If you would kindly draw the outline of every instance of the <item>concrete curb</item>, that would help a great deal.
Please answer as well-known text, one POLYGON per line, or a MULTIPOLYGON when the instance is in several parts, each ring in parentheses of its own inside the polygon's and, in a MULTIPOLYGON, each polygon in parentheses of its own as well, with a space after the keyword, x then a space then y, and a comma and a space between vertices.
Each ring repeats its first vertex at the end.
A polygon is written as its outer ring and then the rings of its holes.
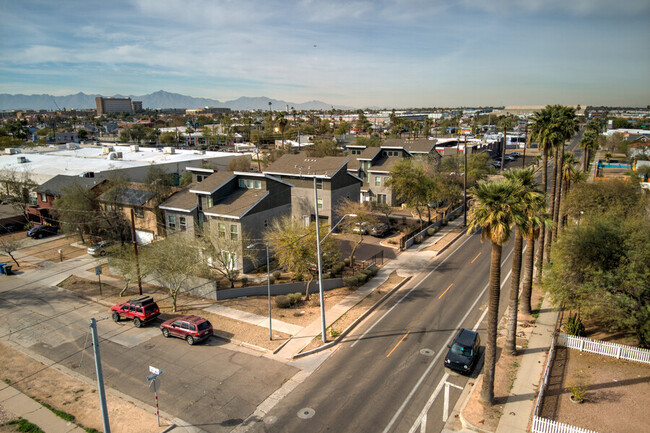
POLYGON ((386 294, 344 330, 335 340, 320 347, 306 352, 300 352, 292 356, 295 359, 310 355, 324 350, 337 344, 362 321, 371 313, 383 303, 398 290, 406 284, 413 276, 408 276, 386 294))

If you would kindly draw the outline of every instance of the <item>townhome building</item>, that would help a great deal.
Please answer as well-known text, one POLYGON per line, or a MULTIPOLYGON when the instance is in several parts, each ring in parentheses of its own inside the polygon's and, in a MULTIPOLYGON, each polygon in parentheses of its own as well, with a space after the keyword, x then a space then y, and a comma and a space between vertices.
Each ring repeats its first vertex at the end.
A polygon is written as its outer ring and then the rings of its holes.
POLYGON ((436 140, 422 139, 388 139, 379 147, 369 147, 357 145, 351 145, 347 146, 351 159, 348 165, 348 172, 360 178, 363 182, 360 192, 360 201, 365 202, 375 202, 395 206, 399 204, 388 185, 390 174, 396 164, 406 158, 412 158, 427 165, 437 166, 441 159, 441 155, 436 149, 436 140))
POLYGON ((254 249, 250 254, 259 254, 258 260, 253 260, 243 252, 252 242, 263 239, 265 229, 277 218, 291 214, 291 189, 292 185, 276 177, 262 173, 221 171, 208 173, 209 169, 190 169, 196 182, 185 189, 173 195, 159 207, 165 212, 165 222, 168 232, 185 232, 192 236, 203 236, 219 246, 219 253, 228 255, 228 260, 233 268, 247 273, 263 260, 264 252, 254 249))
POLYGON ((320 222, 333 226, 339 221, 338 208, 344 199, 359 201, 362 179, 348 170, 349 157, 308 157, 304 153, 294 154, 284 155, 267 167, 263 174, 276 177, 291 184, 291 213, 292 217, 301 219, 307 225, 316 220, 315 206, 317 203, 320 222), (318 202, 315 201, 315 189, 318 195, 318 202))
POLYGON ((68 189, 76 185, 85 190, 92 190, 98 196, 102 191, 106 189, 107 181, 94 178, 87 178, 76 176, 57 175, 44 183, 35 187, 34 190, 36 204, 28 205, 27 212, 30 221, 34 221, 40 224, 46 224, 59 225, 52 213, 54 201, 62 195, 68 189))

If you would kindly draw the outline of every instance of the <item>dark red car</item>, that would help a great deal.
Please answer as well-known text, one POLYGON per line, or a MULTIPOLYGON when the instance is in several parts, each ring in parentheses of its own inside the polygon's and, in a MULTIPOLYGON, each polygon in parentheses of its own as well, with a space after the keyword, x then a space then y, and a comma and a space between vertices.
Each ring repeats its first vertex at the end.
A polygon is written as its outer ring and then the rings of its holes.
POLYGON ((203 318, 196 316, 183 316, 167 320, 160 325, 160 328, 164 337, 168 337, 172 336, 185 339, 189 345, 191 345, 204 340, 213 335, 213 328, 210 322, 203 318))
POLYGON ((140 296, 118 304, 111 307, 113 321, 117 322, 122 318, 132 319, 135 327, 140 327, 153 320, 161 314, 158 306, 151 296, 140 296))

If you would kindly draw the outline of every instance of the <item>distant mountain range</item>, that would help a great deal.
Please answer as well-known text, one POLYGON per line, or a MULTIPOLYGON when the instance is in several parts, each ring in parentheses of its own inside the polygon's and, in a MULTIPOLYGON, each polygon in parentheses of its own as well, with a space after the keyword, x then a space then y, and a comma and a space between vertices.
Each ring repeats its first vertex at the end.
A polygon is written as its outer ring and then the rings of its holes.
MULTIPOLYGON (((158 109, 171 108, 179 108, 192 109, 204 107, 225 107, 234 110, 253 110, 260 109, 265 110, 269 109, 269 101, 273 110, 286 110, 287 106, 299 110, 328 110, 332 108, 331 104, 315 100, 302 103, 291 102, 263 97, 241 97, 234 100, 223 102, 214 99, 204 98, 197 98, 161 90, 150 94, 138 96, 132 95, 127 96, 136 101, 142 101, 144 108, 158 109)), ((73 95, 55 96, 47 94, 33 95, 15 94, 0 94, 0 111, 21 110, 31 110, 83 109, 91 109, 96 108, 95 97, 108 95, 88 95, 81 92, 73 95)), ((351 109, 353 107, 333 106, 338 109, 351 109)), ((113 97, 125 97, 121 95, 113 95, 113 97)))

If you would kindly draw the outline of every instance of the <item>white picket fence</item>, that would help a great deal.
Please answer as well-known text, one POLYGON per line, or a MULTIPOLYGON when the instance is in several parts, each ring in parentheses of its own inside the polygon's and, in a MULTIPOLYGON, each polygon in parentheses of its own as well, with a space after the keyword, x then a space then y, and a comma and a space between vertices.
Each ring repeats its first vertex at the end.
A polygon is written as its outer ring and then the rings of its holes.
POLYGON ((562 423, 539 417, 535 415, 533 418, 531 433, 597 433, 595 431, 562 423))
POLYGON ((559 333, 556 337, 558 345, 582 351, 608 356, 621 359, 640 362, 650 364, 650 350, 644 349, 613 343, 596 340, 559 333))

